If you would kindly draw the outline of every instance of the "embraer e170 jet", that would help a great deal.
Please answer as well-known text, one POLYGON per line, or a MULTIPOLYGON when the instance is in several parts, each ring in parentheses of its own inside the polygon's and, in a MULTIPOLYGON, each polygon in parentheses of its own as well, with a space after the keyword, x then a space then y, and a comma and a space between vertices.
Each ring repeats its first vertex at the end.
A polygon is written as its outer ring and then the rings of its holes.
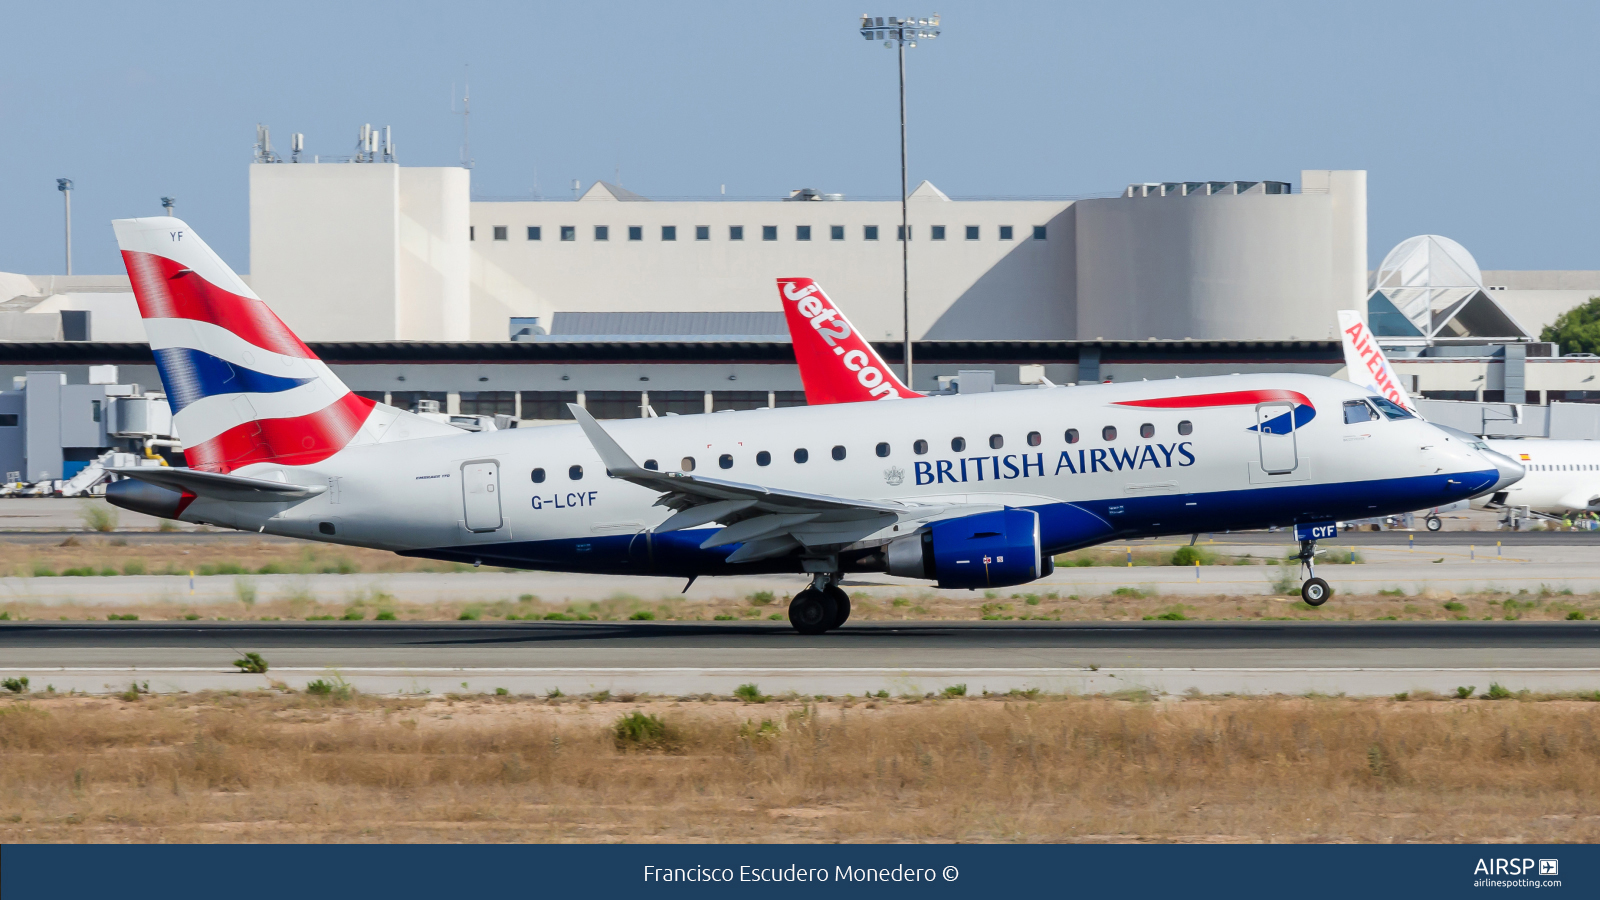
MULTIPOLYGON (((1517 477, 1419 419, 1398 415, 1350 442, 1337 411, 1368 399, 1348 382, 1310 376, 1239 376, 657 418, 600 423, 575 406, 576 425, 469 433, 354 395, 182 221, 164 217, 116 221, 115 231, 185 448, 188 468, 123 468, 107 499, 127 509, 192 522, 394 551, 403 555, 528 569, 686 577, 777 572, 809 572, 814 580, 789 605, 792 626, 811 635, 840 626, 849 615, 849 598, 838 586, 846 572, 875 571, 926 579, 946 588, 993 588, 1027 583, 1050 573, 1053 554, 1120 538, 1293 523, 1309 541, 1332 532, 1334 519, 1405 511, 1495 489, 1517 477)), ((1323 602, 1327 583, 1314 578, 1308 600, 1323 602)))

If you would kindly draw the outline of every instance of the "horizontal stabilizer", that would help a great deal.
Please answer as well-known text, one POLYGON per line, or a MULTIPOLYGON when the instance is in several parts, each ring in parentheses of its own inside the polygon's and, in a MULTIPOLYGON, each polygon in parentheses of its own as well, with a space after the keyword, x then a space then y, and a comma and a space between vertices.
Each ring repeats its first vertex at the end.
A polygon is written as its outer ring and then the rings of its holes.
POLYGON ((225 501, 248 502, 286 502, 315 496, 328 490, 325 485, 300 485, 227 474, 208 472, 185 468, 151 467, 127 467, 110 469, 114 474, 177 491, 186 491, 199 497, 225 501))

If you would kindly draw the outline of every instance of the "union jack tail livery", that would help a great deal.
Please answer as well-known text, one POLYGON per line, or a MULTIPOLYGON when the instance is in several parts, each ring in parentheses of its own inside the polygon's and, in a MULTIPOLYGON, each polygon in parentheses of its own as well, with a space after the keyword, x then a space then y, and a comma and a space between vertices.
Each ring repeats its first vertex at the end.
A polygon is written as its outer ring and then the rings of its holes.
POLYGON ((1338 318, 1349 381, 1400 405, 1409 411, 1416 413, 1415 403, 1401 386, 1400 381, 1386 357, 1362 319, 1360 313, 1354 310, 1340 310, 1338 318))
POLYGON ((168 216, 113 221, 113 226, 190 468, 222 474, 256 463, 312 466, 352 444, 379 442, 400 416, 422 426, 404 429, 411 437, 438 432, 435 424, 352 393, 183 221, 168 216))
POLYGON ((913 398, 925 396, 905 386, 814 280, 807 278, 779 278, 777 284, 808 404, 817 405, 868 400, 913 398))

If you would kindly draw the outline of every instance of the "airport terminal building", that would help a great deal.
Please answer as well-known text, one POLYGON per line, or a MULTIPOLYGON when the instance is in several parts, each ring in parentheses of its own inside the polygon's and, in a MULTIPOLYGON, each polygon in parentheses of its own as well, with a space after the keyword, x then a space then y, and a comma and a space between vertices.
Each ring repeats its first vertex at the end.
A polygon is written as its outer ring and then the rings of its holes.
MULTIPOLYGON (((281 162, 268 153, 250 167, 250 259, 229 261, 255 290, 355 391, 405 407, 430 399, 449 413, 507 416, 528 424, 563 419, 568 401, 610 418, 804 403, 775 288, 778 276, 815 277, 892 364, 901 360, 900 202, 857 200, 808 188, 774 200, 652 199, 600 181, 567 200, 473 200, 468 169, 404 167, 394 162, 281 162)), ((1600 359, 1566 358, 1536 336, 1556 315, 1600 292, 1598 272, 1481 272, 1462 247, 1436 235, 1412 238, 1372 266, 1367 257, 1365 172, 1307 170, 1298 181, 1139 182, 1112 196, 1081 199, 951 199, 928 181, 915 188, 909 204, 911 319, 919 391, 1017 385, 1023 366, 1042 365, 1045 378, 1063 384, 1273 371, 1336 375, 1344 369, 1335 312, 1363 309, 1414 394, 1444 400, 1539 406, 1543 433, 1586 437, 1590 421, 1549 407, 1600 399, 1600 359)), ((19 392, 29 372, 62 372, 68 384, 87 384, 89 366, 118 365, 117 383, 159 386, 126 275, 0 275, 0 366, 19 392)))

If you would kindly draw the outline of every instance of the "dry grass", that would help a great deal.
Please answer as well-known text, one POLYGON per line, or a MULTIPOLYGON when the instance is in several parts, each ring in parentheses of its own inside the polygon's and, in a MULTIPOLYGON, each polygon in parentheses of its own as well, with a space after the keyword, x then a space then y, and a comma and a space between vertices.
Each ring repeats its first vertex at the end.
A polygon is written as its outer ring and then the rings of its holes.
POLYGON ((494 567, 475 568, 467 565, 402 557, 388 551, 304 542, 220 540, 166 541, 159 543, 132 543, 112 535, 68 535, 59 542, 45 543, 0 540, 0 576, 60 576, 69 573, 98 576, 133 574, 283 574, 385 572, 513 571, 494 567))
POLYGON ((0 841, 1379 841, 1591 842, 1599 840, 1600 738, 1596 703, 1469 701, 1411 702, 1291 698, 1150 701, 1076 698, 740 703, 727 700, 579 701, 336 698, 260 694, 142 697, 129 701, 75 697, 0 701, 0 841), (643 751, 618 742, 617 720, 634 711, 658 717, 664 729, 643 751))
MULTIPOLYGON (((1204 621, 1485 621, 1566 621, 1576 612, 1587 620, 1600 619, 1600 596, 1565 592, 1460 594, 1431 590, 1415 595, 1338 595, 1321 608, 1308 607, 1295 596, 1165 595, 1126 588, 1095 596, 1061 595, 1055 592, 990 591, 978 596, 971 592, 852 587, 852 622, 949 620, 1136 621, 1163 618, 1204 621)), ((531 594, 474 601, 407 602, 398 600, 377 586, 344 590, 337 596, 317 596, 294 586, 267 589, 241 575, 235 585, 236 603, 193 605, 167 598, 109 606, 92 603, 41 603, 18 600, 0 601, 0 615, 11 621, 105 621, 108 614, 137 616, 139 621, 207 620, 244 621, 375 619, 381 614, 399 621, 515 621, 519 620, 622 621, 646 612, 655 621, 757 621, 786 619, 788 597, 751 596, 688 600, 676 597, 652 600, 620 593, 604 600, 547 602, 531 594)))

